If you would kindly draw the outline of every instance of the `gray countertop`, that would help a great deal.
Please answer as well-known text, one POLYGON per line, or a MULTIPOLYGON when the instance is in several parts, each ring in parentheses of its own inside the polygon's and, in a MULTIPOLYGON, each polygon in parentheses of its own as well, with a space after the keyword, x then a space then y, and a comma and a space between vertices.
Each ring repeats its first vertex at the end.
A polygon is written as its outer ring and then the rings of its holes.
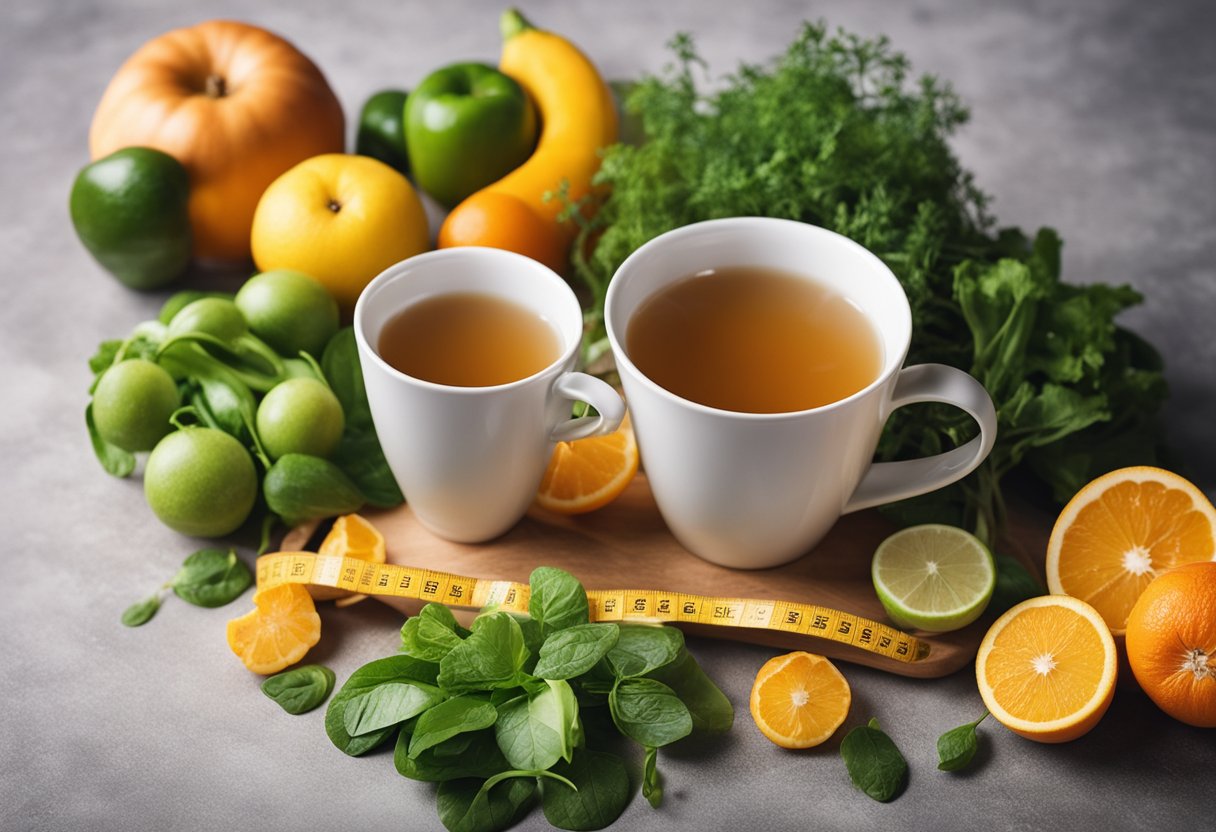
MULTIPOLYGON (((440 64, 463 58, 496 59, 501 2, 279 3, 53 2, 6 0, 0 30, 0 112, 4 113, 0 214, 0 346, 6 390, 1 429, 4 600, 0 607, 0 828, 18 830, 439 829, 431 787, 399 778, 386 754, 355 761, 332 748, 322 729, 322 710, 291 718, 266 699, 224 643, 224 627, 233 609, 205 611, 171 600, 153 623, 134 631, 118 625, 119 612, 167 578, 196 543, 159 525, 146 507, 138 478, 116 482, 93 462, 83 425, 88 358, 97 342, 154 315, 162 296, 132 294, 100 271, 74 237, 65 211, 70 182, 86 158, 90 115, 110 74, 141 42, 168 29, 214 16, 249 19, 291 38, 324 69, 351 117, 367 94, 383 86, 409 86, 440 64)), ((1182 465, 1210 496, 1216 491, 1216 448, 1210 428, 1216 354, 1210 323, 1216 311, 1216 50, 1212 50, 1213 8, 1209 2, 949 2, 641 2, 524 3, 532 18, 580 43, 610 78, 661 68, 668 36, 690 29, 717 73, 777 53, 805 17, 820 17, 867 35, 887 33, 916 67, 950 79, 974 113, 956 145, 1005 224, 1055 226, 1065 239, 1065 277, 1132 283, 1148 298, 1124 320, 1163 349, 1173 394, 1164 416, 1182 465)), ((1031 744, 990 721, 983 724, 979 765, 959 776, 935 770, 936 735, 983 712, 971 671, 936 681, 914 681, 842 664, 855 694, 850 726, 876 715, 911 761, 908 790, 892 804, 877 804, 851 788, 833 742, 805 753, 779 751, 758 733, 746 710, 753 674, 773 650, 695 639, 693 651, 737 707, 736 727, 726 738, 685 744, 662 754, 668 799, 659 812, 635 798, 617 829, 864 829, 1211 828, 1216 735, 1167 719, 1135 687, 1121 687, 1109 713, 1093 733, 1064 747, 1031 744)), ((360 664, 396 650, 399 617, 381 604, 325 611, 325 637, 309 658, 327 664, 343 679, 360 664)), ((548 828, 538 811, 519 828, 548 828)))

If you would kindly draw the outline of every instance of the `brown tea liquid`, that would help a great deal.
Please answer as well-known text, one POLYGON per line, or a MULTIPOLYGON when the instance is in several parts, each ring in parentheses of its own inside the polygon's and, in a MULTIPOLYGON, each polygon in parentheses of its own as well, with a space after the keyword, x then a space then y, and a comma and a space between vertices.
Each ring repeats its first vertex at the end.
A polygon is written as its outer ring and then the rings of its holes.
POLYGON ((421 300, 409 306, 388 321, 381 332, 377 349, 381 357, 394 368, 412 377, 449 386, 478 387, 504 384, 531 376, 553 363, 561 355, 561 342, 554 328, 544 319, 532 311, 511 301, 485 294, 464 292, 442 295, 421 300))
POLYGON ((728 411, 762 413, 792 412, 821 406, 846 398, 877 379, 883 363, 882 347, 871 323, 849 299, 815 281, 780 270, 757 267, 728 267, 688 276, 665 287, 639 305, 628 326, 625 345, 630 358, 642 373, 674 394, 698 403, 728 411))

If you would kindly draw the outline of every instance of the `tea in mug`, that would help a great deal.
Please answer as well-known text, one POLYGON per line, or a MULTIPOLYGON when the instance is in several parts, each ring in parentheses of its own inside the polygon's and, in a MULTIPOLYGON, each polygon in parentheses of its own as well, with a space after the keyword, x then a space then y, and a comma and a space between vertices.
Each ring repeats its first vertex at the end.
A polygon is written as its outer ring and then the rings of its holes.
POLYGON ((542 317, 520 305, 500 297, 465 291, 426 298, 410 305, 387 322, 380 335, 377 351, 384 360, 400 372, 421 380, 450 386, 477 387, 500 385, 526 378, 546 368, 561 356, 561 343, 557 331, 542 317))
POLYGON ((876 332, 861 310, 843 295, 813 280, 775 268, 732 266, 690 275, 663 288, 639 306, 628 325, 625 345, 629 357, 643 374, 675 395, 707 406, 730 411, 760 413, 793 412, 822 406, 845 398, 865 388, 879 376, 883 360, 882 347, 876 332))

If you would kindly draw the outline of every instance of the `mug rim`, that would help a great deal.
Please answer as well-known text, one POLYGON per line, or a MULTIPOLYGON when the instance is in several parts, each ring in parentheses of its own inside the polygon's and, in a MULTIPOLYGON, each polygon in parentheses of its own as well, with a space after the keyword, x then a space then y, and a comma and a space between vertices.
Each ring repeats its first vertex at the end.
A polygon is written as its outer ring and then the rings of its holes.
MULTIPOLYGON (((369 356, 378 367, 395 379, 429 390, 457 395, 477 396, 505 391, 525 386, 560 370, 570 359, 580 346, 581 340, 577 338, 565 345, 559 356, 543 368, 525 377, 501 384, 484 386, 468 386, 448 385, 430 381, 405 373, 388 363, 368 341, 364 331, 368 298, 412 268, 437 260, 468 258, 502 258, 534 271, 539 278, 552 284, 562 296, 561 303, 570 305, 576 314, 581 326, 582 314, 581 305, 567 282, 546 265, 529 257, 507 250, 484 246, 460 246, 432 250, 415 255, 390 265, 369 282, 360 293, 355 306, 352 323, 358 350, 369 356)), ((411 301, 393 312, 394 317, 417 301, 411 301)), ((565 340, 561 322, 555 321, 558 336, 565 340)), ((433 297, 470 290, 453 289, 449 292, 437 293, 433 297)))
MULTIPOLYGON (((826 228, 801 221, 772 217, 745 216, 711 219, 688 224, 665 232, 651 239, 633 251, 614 272, 605 296, 605 327, 618 369, 622 366, 636 377, 648 390, 676 404, 707 415, 732 418, 744 421, 778 421, 793 420, 842 408, 869 395, 886 384, 904 366, 911 341, 911 309, 903 286, 885 262, 871 251, 850 238, 826 228), (634 364, 616 333, 617 322, 613 314, 614 300, 621 290, 618 278, 623 271, 651 250, 679 239, 696 235, 718 226, 784 226, 787 230, 810 229, 813 234, 820 234, 878 266, 882 278, 890 281, 899 296, 899 314, 904 321, 908 337, 896 356, 898 360, 887 362, 883 369, 869 384, 848 396, 823 405, 794 411, 762 412, 736 411, 705 405, 678 395, 654 381, 634 364)), ((643 302, 665 287, 660 287, 644 297, 643 302)), ((637 306, 626 322, 636 314, 637 306)))

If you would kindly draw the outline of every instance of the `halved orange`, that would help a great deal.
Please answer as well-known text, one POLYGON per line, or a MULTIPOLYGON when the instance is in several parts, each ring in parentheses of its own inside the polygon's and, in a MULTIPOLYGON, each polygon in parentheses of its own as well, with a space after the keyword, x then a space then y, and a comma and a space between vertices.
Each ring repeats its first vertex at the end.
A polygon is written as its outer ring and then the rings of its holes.
POLYGON ((851 704, 851 693, 847 680, 829 660, 822 656, 799 651, 776 657, 768 661, 758 673, 750 695, 750 710, 756 725, 765 736, 780 747, 795 749, 814 747, 826 741, 845 720, 851 704))
POLYGON ((256 608, 244 616, 229 621, 227 625, 227 641, 233 651, 252 672, 267 675, 276 673, 301 660, 320 639, 321 623, 312 598, 302 585, 287 583, 256 592, 252 598, 256 608))
MULTIPOLYGON (((324 556, 347 557, 378 563, 386 562, 386 546, 384 538, 374 525, 357 513, 338 517, 319 548, 318 554, 324 556)), ((339 599, 337 606, 347 606, 364 600, 367 596, 329 587, 308 586, 308 590, 314 600, 324 600, 339 599)))
POLYGON ((1050 592, 1078 597, 1096 608, 1116 636, 1124 633, 1129 613, 1142 592, 1157 575, 1182 563, 1216 559, 1216 510, 1199 489, 1173 472, 1151 467, 1132 467, 1113 471, 1092 481, 1078 492, 1062 511, 1053 528, 1046 557, 1046 576, 1050 592))
POLYGON ((1064 595, 1050 595, 1026 600, 1004 613, 990 628, 977 651, 976 670, 979 692, 991 715, 1013 732, 1029 739, 1047 743, 1067 742, 1084 735, 1098 723, 1113 699, 1117 670, 1115 642, 1100 614, 1084 601, 1064 595))
POLYGON ((616 499, 630 483, 638 470, 639 456, 632 428, 627 415, 619 429, 612 434, 567 442, 557 443, 539 488, 536 501, 543 509, 562 514, 581 514, 601 508, 616 499))

